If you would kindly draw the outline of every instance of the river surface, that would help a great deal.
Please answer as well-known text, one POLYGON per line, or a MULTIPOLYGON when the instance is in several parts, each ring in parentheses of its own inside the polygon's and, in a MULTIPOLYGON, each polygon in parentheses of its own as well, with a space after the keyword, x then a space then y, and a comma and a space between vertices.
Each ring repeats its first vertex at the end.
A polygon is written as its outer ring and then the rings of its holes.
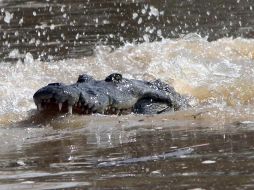
POLYGON ((224 189, 254 189, 254 38, 254 0, 184 0, 180 1, 172 0, 167 1, 147 0, 47 0, 43 1, 11 0, 0 0, 0 189, 135 189, 139 190, 156 189, 186 189, 193 190, 224 189), (173 86, 176 90, 188 98, 191 106, 184 110, 157 115, 139 115, 107 116, 96 114, 88 116, 76 115, 65 115, 54 117, 45 117, 37 113, 32 96, 36 90, 52 82, 74 83, 79 75, 84 73, 92 75, 97 79, 102 79, 113 72, 119 72, 129 78, 152 80, 159 78, 173 86))

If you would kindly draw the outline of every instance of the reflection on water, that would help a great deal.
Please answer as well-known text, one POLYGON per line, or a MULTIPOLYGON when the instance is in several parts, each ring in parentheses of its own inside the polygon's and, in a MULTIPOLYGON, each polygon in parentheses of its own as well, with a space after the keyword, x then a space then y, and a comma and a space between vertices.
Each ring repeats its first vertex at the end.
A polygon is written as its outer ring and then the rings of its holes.
POLYGON ((112 1, 96 0, 90 1, 76 0, 54 1, 0 0, 0 189, 157 189, 254 189, 254 153, 253 134, 254 121, 253 94, 254 72, 253 68, 254 52, 253 29, 253 0, 210 0, 205 2, 201 0, 176 1, 134 0, 122 0, 112 1), (71 83, 76 81, 79 74, 87 73, 100 80, 111 72, 121 72, 125 77, 150 80, 158 78, 174 86, 176 90, 190 99, 191 108, 177 112, 153 116, 132 115, 120 116, 104 116, 100 115, 86 116, 62 116, 51 118, 36 114, 32 96, 37 89, 51 82, 60 82, 71 83))
POLYGON ((253 129, 254 123, 240 123, 218 129, 203 126, 204 122, 195 119, 182 121, 167 120, 153 123, 157 118, 131 116, 115 117, 113 123, 109 117, 97 116, 86 117, 74 116, 51 121, 51 127, 46 127, 46 132, 39 128, 32 137, 27 130, 25 135, 20 135, 25 139, 22 145, 15 150, 1 151, 0 166, 1 164, 0 188, 23 189, 45 189, 78 188, 108 189, 117 188, 148 189, 152 188, 159 189, 192 189, 196 188, 205 189, 252 189, 254 185, 253 180, 254 171, 253 166, 253 140, 254 136, 253 129))

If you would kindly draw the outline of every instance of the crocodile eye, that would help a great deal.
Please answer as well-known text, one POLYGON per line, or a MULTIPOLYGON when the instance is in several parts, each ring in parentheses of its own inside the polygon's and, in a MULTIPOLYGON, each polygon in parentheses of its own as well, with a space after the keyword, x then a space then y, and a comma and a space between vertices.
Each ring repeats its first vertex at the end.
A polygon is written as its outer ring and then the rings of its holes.
POLYGON ((105 81, 108 82, 121 82, 122 80, 122 75, 118 73, 115 73, 111 74, 107 77, 106 77, 105 81))
POLYGON ((60 86, 64 84, 62 83, 52 83, 48 84, 48 86, 60 86))
POLYGON ((85 74, 81 75, 79 75, 77 83, 87 82, 93 80, 93 77, 89 75, 85 74))

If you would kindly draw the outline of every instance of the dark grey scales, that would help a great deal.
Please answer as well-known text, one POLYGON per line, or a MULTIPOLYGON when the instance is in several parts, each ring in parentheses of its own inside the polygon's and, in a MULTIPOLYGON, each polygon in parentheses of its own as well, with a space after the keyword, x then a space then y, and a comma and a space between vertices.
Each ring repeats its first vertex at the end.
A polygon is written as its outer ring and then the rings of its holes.
POLYGON ((186 99, 178 93, 176 92, 174 88, 165 83, 160 80, 151 81, 151 82, 140 80, 129 79, 123 78, 121 74, 113 73, 104 80, 96 80, 91 76, 85 74, 79 76, 78 80, 75 84, 67 85, 60 83, 52 83, 40 89, 34 94, 33 98, 38 110, 42 112, 63 113, 67 113, 90 114, 94 113, 107 114, 127 114, 131 113, 146 114, 157 114, 170 111, 177 110, 188 105, 186 99))

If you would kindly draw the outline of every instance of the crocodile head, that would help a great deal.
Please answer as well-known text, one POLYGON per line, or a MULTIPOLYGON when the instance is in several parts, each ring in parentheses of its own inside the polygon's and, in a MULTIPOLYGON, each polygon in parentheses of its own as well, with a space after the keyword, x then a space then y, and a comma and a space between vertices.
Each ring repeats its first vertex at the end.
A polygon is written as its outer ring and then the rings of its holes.
POLYGON ((158 80, 152 82, 123 78, 121 74, 113 73, 104 80, 95 80, 92 76, 86 75, 80 75, 76 83, 69 85, 61 83, 52 83, 38 90, 33 97, 39 111, 48 112, 63 112, 83 114, 99 113, 104 114, 127 114, 131 112, 145 114, 150 114, 161 113, 167 111, 176 110, 185 105, 186 103, 185 99, 181 96, 170 86, 158 80))

